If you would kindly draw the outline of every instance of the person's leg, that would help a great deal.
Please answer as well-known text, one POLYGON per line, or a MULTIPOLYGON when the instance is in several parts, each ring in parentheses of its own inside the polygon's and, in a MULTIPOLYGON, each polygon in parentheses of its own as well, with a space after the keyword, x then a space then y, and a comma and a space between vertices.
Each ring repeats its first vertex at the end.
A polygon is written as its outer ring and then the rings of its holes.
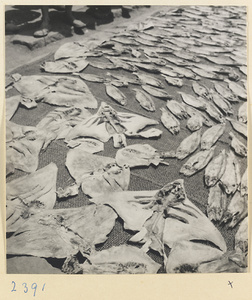
POLYGON ((41 11, 42 9, 42 22, 39 29, 38 30, 34 32, 34 37, 42 37, 47 36, 51 28, 50 24, 50 20, 49 15, 48 6, 42 6, 41 11))
POLYGON ((82 22, 80 20, 76 20, 73 15, 72 12, 72 5, 66 5, 65 7, 65 11, 67 16, 68 22, 76 28, 83 28, 87 26, 82 22))

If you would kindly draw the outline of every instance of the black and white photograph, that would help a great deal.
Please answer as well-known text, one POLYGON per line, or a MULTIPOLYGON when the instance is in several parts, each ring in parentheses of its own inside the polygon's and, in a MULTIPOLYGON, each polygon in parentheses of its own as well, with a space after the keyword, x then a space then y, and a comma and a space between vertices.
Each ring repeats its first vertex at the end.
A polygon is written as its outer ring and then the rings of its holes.
POLYGON ((248 119, 247 98, 247 7, 242 5, 190 5, 61 5, 55 6, 5 5, 5 97, 6 143, 6 274, 152 274, 211 273, 248 273, 248 194, 247 123, 248 119))

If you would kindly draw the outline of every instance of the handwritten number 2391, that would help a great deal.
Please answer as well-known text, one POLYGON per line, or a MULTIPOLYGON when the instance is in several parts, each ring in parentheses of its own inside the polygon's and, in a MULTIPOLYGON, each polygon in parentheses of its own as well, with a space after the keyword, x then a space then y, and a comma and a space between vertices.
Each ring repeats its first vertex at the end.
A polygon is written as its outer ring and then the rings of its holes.
MULTIPOLYGON (((37 287, 38 289, 37 283, 32 283, 31 285, 31 289, 34 290, 33 295, 34 296, 36 295, 37 287)), ((29 289, 27 285, 27 283, 22 283, 23 288, 23 292, 26 293, 30 290, 29 289)), ((11 292, 15 292, 17 291, 16 289, 16 285, 15 281, 12 281, 13 288, 12 288, 11 292)), ((44 283, 41 290, 44 291, 45 287, 45 285, 44 283)))

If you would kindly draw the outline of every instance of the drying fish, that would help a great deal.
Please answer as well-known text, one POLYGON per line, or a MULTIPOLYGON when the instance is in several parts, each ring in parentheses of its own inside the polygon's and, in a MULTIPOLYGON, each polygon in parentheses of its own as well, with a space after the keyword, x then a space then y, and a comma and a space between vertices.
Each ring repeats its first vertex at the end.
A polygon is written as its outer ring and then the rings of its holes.
POLYGON ((152 35, 151 32, 151 31, 147 32, 138 32, 137 35, 143 39, 149 40, 150 41, 159 43, 161 41, 161 37, 152 35))
MULTIPOLYGON (((119 246, 114 246, 108 249, 96 252, 92 252, 88 259, 82 264, 78 264, 78 273, 89 274, 149 274, 156 274, 161 265, 153 261, 143 250, 136 247, 131 246, 127 245, 121 245, 119 246)), ((72 262, 70 265, 70 269, 72 269, 72 262)), ((76 271, 71 271, 71 273, 76 273, 76 271)))
POLYGON ((71 141, 67 143, 67 146, 71 148, 79 147, 85 151, 91 153, 95 153, 100 152, 104 150, 104 143, 96 139, 90 138, 76 138, 78 139, 71 140, 71 141))
POLYGON ((222 218, 227 206, 227 197, 226 195, 221 188, 219 184, 215 184, 217 185, 210 187, 209 192, 208 199, 207 212, 208 218, 212 221, 220 221, 222 218))
POLYGON ((131 51, 131 54, 133 57, 140 58, 142 54, 141 52, 135 49, 131 48, 130 47, 131 51))
POLYGON ((208 150, 202 150, 198 152, 191 157, 189 159, 185 164, 181 167, 180 172, 186 176, 191 176, 197 172, 205 167, 209 162, 212 158, 214 154, 214 151, 215 147, 213 147, 208 150))
POLYGON ((183 82, 182 79, 171 77, 166 75, 162 75, 165 79, 168 84, 171 85, 179 87, 182 87, 183 86, 183 82))
POLYGON ((218 108, 225 114, 233 114, 233 110, 232 106, 226 99, 216 92, 214 90, 210 89, 210 93, 213 101, 218 108))
POLYGON ((52 209, 56 201, 56 183, 58 167, 53 163, 52 163, 47 166, 31 174, 20 177, 6 184, 6 188, 7 220, 6 222, 7 232, 14 232, 25 222, 34 214, 42 209, 52 209))
POLYGON ((172 69, 173 68, 164 67, 160 67, 159 70, 161 74, 161 75, 165 75, 171 77, 184 77, 184 75, 179 74, 172 69))
POLYGON ((228 74, 229 81, 230 80, 235 81, 239 81, 241 78, 239 74, 237 73, 232 69, 228 74))
POLYGON ((237 117, 239 122, 246 123, 247 123, 247 102, 244 102, 239 108, 238 112, 238 116, 237 117))
POLYGON ((119 69, 119 67, 112 63, 106 62, 97 61, 93 61, 91 62, 90 60, 89 65, 95 68, 106 70, 107 69, 112 70, 119 69))
POLYGON ((117 165, 114 159, 93 154, 83 151, 80 147, 72 149, 68 152, 66 160, 66 165, 71 175, 75 180, 78 185, 80 185, 84 193, 92 197, 105 193, 109 192, 126 190, 128 188, 130 176, 130 172, 129 168, 125 166, 121 167, 117 165))
POLYGON ((247 195, 243 196, 241 196, 240 191, 236 191, 231 200, 224 214, 223 221, 225 223, 229 222, 229 228, 233 228, 234 227, 242 220, 248 215, 248 199, 247 195))
POLYGON ((126 83, 127 81, 128 85, 130 82, 130 84, 139 85, 141 84, 139 80, 138 79, 129 77, 121 74, 119 75, 113 74, 108 72, 107 75, 117 80, 119 80, 126 83))
POLYGON ((149 75, 138 73, 132 73, 136 76, 137 76, 141 83, 145 85, 149 85, 159 88, 164 88, 164 86, 162 82, 154 77, 153 77, 149 75))
POLYGON ((139 43, 132 39, 125 37, 114 37, 110 39, 113 41, 115 41, 124 45, 131 46, 138 46, 139 44, 139 43))
POLYGON ((212 247, 204 244, 185 240, 184 242, 183 240, 176 243, 172 248, 170 254, 169 252, 168 260, 165 267, 167 273, 196 273, 199 267, 202 263, 214 261, 220 258, 224 253, 215 247, 212 247))
POLYGON ((153 163, 156 167, 163 159, 161 157, 161 153, 159 153, 156 149, 151 146, 147 144, 133 144, 135 145, 128 146, 124 148, 117 151, 116 158, 115 158, 118 165, 122 166, 126 165, 130 167, 141 166, 148 166, 153 163))
POLYGON ((229 75, 232 71, 232 68, 230 67, 224 66, 226 67, 221 66, 208 64, 204 63, 198 63, 194 65, 196 66, 195 67, 199 68, 203 70, 207 70, 212 72, 225 75, 229 75))
POLYGON ((222 81, 224 80, 223 76, 217 74, 212 72, 201 69, 200 68, 190 67, 191 70, 196 74, 202 77, 210 79, 222 81))
POLYGON ((190 70, 191 69, 181 67, 173 66, 172 65, 172 70, 178 74, 178 77, 186 77, 188 79, 198 80, 201 78, 199 77, 195 74, 195 73, 190 70))
POLYGON ((225 172, 224 173, 220 180, 221 184, 228 195, 230 194, 234 194, 238 187, 241 181, 240 168, 239 164, 233 153, 233 152, 230 151, 227 155, 226 166, 225 172))
POLYGON ((178 134, 180 130, 180 122, 170 113, 164 108, 160 108, 162 114, 161 115, 161 120, 164 126, 173 134, 178 134))
POLYGON ((78 185, 74 183, 75 184, 70 185, 63 189, 64 188, 59 187, 56 192, 57 196, 57 198, 67 198, 73 196, 78 195, 78 191, 79 187, 78 185))
POLYGON ((17 110, 19 105, 22 98, 20 95, 16 95, 18 96, 14 96, 7 98, 6 99, 6 110, 5 112, 6 120, 10 120, 13 116, 17 110))
POLYGON ((137 132, 139 133, 133 132, 126 132, 125 135, 129 137, 136 137, 151 138, 155 138, 160 137, 163 132, 162 131, 162 130, 155 128, 150 128, 150 129, 143 131, 137 132))
POLYGON ((142 107, 148 111, 154 112, 155 110, 155 105, 150 95, 139 89, 133 89, 136 93, 136 99, 142 107))
POLYGON ((229 136, 231 139, 231 148, 233 148, 236 154, 241 155, 239 156, 246 157, 247 155, 247 147, 241 142, 239 140, 231 131, 229 134, 229 136))
POLYGON ((208 100, 212 100, 212 96, 209 92, 208 88, 203 85, 200 84, 196 82, 193 82, 192 85, 192 87, 195 93, 199 96, 206 98, 208 100))
POLYGON ((153 73, 159 73, 159 69, 156 67, 150 64, 135 62, 135 64, 134 62, 135 66, 142 70, 153 73))
POLYGON ((89 62, 82 58, 80 59, 74 58, 70 58, 68 59, 64 59, 53 61, 45 62, 40 66, 43 71, 50 73, 65 73, 65 74, 69 73, 80 72, 86 68, 88 66, 89 62))
POLYGON ((247 76, 247 67, 245 66, 240 66, 239 68, 242 73, 247 76))
POLYGON ((150 47, 156 47, 157 45, 157 43, 155 42, 153 42, 149 40, 144 39, 140 37, 134 37, 134 42, 135 40, 138 45, 140 44, 143 45, 150 47))
POLYGON ((234 60, 233 60, 227 56, 217 56, 217 57, 206 55, 200 55, 203 57, 211 62, 212 62, 219 65, 220 65, 237 66, 237 62, 236 64, 234 60))
POLYGON ((158 98, 165 99, 169 99, 173 98, 171 96, 167 94, 167 92, 158 88, 153 87, 148 85, 142 85, 143 90, 150 94, 151 95, 158 98))
POLYGON ((227 117, 226 119, 229 120, 232 125, 233 128, 244 137, 247 138, 247 126, 245 124, 235 120, 227 117))
POLYGON ((225 130, 225 124, 217 124, 206 130, 203 134, 201 140, 201 150, 210 149, 223 134, 225 130))
MULTIPOLYGON (((212 102, 208 101, 209 102, 205 102, 206 108, 206 112, 211 118, 220 123, 225 123, 225 118, 222 113, 212 102)), ((200 100, 205 101, 203 98, 200 98, 200 100)))
POLYGON ((62 209, 44 210, 30 217, 28 221, 23 224, 7 241, 7 253, 11 255, 29 255, 41 257, 61 258, 65 258, 76 254, 80 251, 84 257, 88 256, 96 244, 102 243, 107 240, 107 236, 111 231, 114 226, 117 215, 111 208, 103 205, 99 206, 91 204, 91 205, 76 208, 62 209))
POLYGON ((112 58, 106 57, 118 68, 122 68, 124 70, 131 72, 135 72, 139 69, 136 67, 132 64, 128 62, 127 63, 122 60, 118 58, 112 58))
POLYGON ((198 147, 200 143, 201 135, 201 130, 198 130, 187 137, 183 140, 177 149, 176 154, 177 158, 181 160, 182 159, 183 159, 195 151, 198 147))
POLYGON ((175 64, 175 65, 180 67, 184 67, 189 65, 189 62, 183 59, 181 59, 169 56, 169 57, 167 56, 163 58, 165 58, 168 62, 175 64))
POLYGON ((125 82, 117 80, 111 80, 109 83, 109 84, 114 86, 117 87, 128 87, 128 82, 125 82))
POLYGON ((240 188, 241 196, 249 195, 248 194, 248 173, 247 175, 248 170, 247 168, 243 175, 241 179, 241 183, 240 188))
POLYGON ((178 118, 180 119, 185 118, 189 117, 188 116, 187 112, 186 112, 185 108, 182 103, 180 103, 175 100, 169 100, 166 105, 169 110, 178 118))
POLYGON ((213 186, 217 183, 224 173, 226 168, 226 155, 225 150, 222 150, 217 156, 212 159, 208 165, 205 170, 205 177, 204 175, 205 182, 208 187, 212 187, 213 186))
POLYGON ((37 101, 42 100, 47 103, 59 106, 73 106, 83 108, 83 107, 90 108, 97 108, 97 101, 83 80, 76 78, 68 77, 64 76, 45 76, 33 75, 31 76, 23 76, 19 81, 14 84, 15 88, 21 93, 23 97, 37 101))
POLYGON ((231 90, 224 86, 218 83, 214 83, 215 90, 227 100, 232 103, 234 102, 234 103, 239 101, 238 98, 238 96, 232 93, 231 90))
POLYGON ((117 102, 122 105, 126 105, 127 104, 127 100, 125 95, 117 88, 114 86, 110 84, 105 83, 106 91, 107 95, 111 97, 111 98, 117 102))
POLYGON ((200 62, 200 59, 196 56, 188 52, 184 51, 174 51, 173 53, 175 56, 184 60, 187 60, 198 63, 200 62))
POLYGON ((248 254, 248 217, 246 217, 240 224, 239 228, 235 236, 235 250, 238 252, 240 252, 246 255, 248 254))
POLYGON ((112 136, 113 140, 113 144, 115 148, 119 148, 127 146, 126 137, 123 133, 117 133, 112 136))
POLYGON ((198 117, 196 114, 194 115, 187 120, 187 125, 186 125, 189 130, 192 131, 196 131, 200 129, 201 127, 202 129, 203 124, 203 120, 202 116, 198 115, 198 117))
POLYGON ((88 74, 82 73, 78 75, 80 76, 80 78, 85 80, 88 81, 98 83, 104 83, 105 81, 106 80, 102 77, 98 75, 92 74, 88 74))
POLYGON ((181 96, 182 100, 187 104, 194 107, 199 109, 204 110, 206 109, 206 104, 199 99, 201 98, 197 98, 189 94, 184 93, 182 92, 178 92, 181 96))
POLYGON ((148 57, 152 57, 157 58, 159 57, 158 53, 152 48, 146 47, 142 47, 139 49, 143 50, 144 54, 148 56, 148 57))
MULTIPOLYGON (((199 119, 199 124, 201 124, 201 119, 203 123, 203 124, 209 127, 213 126, 214 124, 214 122, 208 118, 206 114, 205 113, 198 110, 192 107, 193 106, 186 105, 186 107, 185 108, 189 116, 190 115, 192 117, 198 117, 199 119)), ((196 124, 198 124, 197 121, 196 124)))
POLYGON ((148 59, 149 59, 151 63, 153 63, 158 66, 165 66, 167 63, 167 61, 162 58, 158 57, 154 58, 156 57, 149 57, 149 56, 145 54, 145 55, 147 58, 148 59))
POLYGON ((243 100, 247 100, 247 94, 246 89, 237 83, 230 81, 226 81, 228 82, 228 86, 231 91, 237 96, 241 99, 243 100))

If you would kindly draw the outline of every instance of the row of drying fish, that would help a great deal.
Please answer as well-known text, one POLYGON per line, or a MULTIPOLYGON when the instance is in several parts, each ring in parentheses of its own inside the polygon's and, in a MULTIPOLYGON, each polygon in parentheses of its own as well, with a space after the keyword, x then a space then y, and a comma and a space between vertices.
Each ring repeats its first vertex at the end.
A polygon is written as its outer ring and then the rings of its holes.
POLYGON ((166 272, 183 272, 183 268, 187 266, 189 272, 193 269, 198 272, 217 272, 223 268, 227 272, 244 272, 247 265, 246 261, 248 240, 245 224, 241 223, 235 238, 235 253, 228 252, 224 239, 215 227, 197 207, 187 198, 182 180, 177 180, 168 184, 158 191, 134 191, 112 192, 95 196, 90 200, 94 203, 80 208, 61 209, 53 210, 56 197, 55 191, 56 187, 57 167, 53 163, 31 174, 17 179, 7 184, 7 232, 13 232, 12 236, 7 240, 7 253, 13 255, 31 255, 41 257, 66 258, 62 270, 67 273, 156 273, 161 265, 154 262, 146 253, 150 249, 159 252, 163 258, 166 272), (134 232, 130 240, 131 243, 143 244, 141 249, 127 245, 113 247, 96 253, 95 245, 105 242, 115 223, 117 215, 123 220, 124 228, 134 232), (79 251, 86 260, 84 264, 80 264, 76 255, 79 251), (164 249, 165 245, 171 248, 171 254, 167 257, 164 249), (215 262, 215 266, 204 264, 205 261, 215 262), (211 247, 201 241, 211 242, 211 247))

